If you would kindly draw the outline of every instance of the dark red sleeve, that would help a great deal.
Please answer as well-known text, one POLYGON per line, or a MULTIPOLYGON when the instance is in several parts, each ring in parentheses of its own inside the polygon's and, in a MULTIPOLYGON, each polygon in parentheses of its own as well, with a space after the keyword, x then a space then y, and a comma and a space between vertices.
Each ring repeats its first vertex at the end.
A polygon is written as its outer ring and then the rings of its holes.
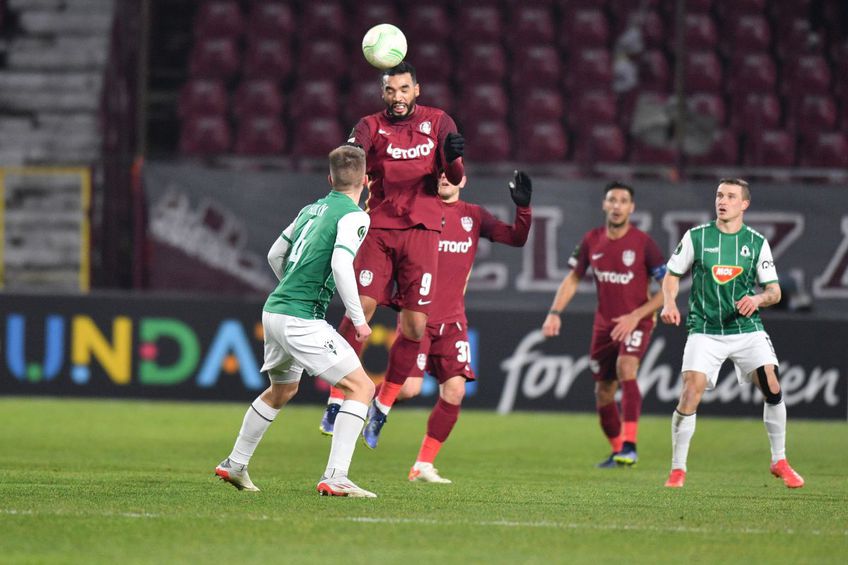
POLYGON ((568 262, 569 266, 574 270, 579 278, 583 278, 590 264, 589 255, 589 244, 588 239, 591 232, 587 232, 584 236, 580 243, 574 250, 568 262))
POLYGON ((350 135, 348 142, 354 142, 362 146, 363 149, 367 154, 372 144, 371 133, 371 129, 366 119, 362 117, 356 125, 350 135))
POLYGON ((447 163, 444 150, 448 133, 458 133, 457 127, 453 119, 444 112, 438 124, 437 136, 439 144, 439 157, 441 165, 445 169, 445 174, 449 182, 453 184, 459 184, 464 176, 464 166, 462 157, 455 159, 452 163, 447 163))
POLYGON ((516 212, 514 221, 512 225, 506 223, 498 219, 489 212, 484 207, 479 207, 480 215, 481 236, 489 239, 492 241, 518 247, 523 246, 527 240, 531 224, 532 216, 530 207, 516 207, 516 212))

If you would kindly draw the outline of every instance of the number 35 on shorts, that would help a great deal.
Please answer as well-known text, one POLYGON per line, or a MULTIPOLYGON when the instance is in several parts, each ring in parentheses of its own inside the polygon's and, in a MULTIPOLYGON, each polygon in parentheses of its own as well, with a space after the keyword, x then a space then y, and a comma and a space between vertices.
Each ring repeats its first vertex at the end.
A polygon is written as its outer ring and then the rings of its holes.
MULTIPOLYGON (((429 297, 432 285, 432 273, 426 272, 422 275, 419 290, 420 296, 425 297, 429 297)), ((419 305, 423 305, 428 304, 433 300, 431 299, 420 298, 418 302, 419 305)))

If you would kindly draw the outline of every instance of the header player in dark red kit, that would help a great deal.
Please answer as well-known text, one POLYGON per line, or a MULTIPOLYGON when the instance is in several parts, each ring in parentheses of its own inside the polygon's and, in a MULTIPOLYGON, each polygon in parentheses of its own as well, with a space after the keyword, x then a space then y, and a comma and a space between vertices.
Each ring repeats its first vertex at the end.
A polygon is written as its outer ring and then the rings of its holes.
POLYGON ((612 447, 612 454, 597 466, 605 468, 634 464, 638 458, 636 448, 639 415, 641 411, 642 399, 636 379, 640 362, 646 351, 655 324, 656 312, 662 305, 663 299, 661 289, 651 296, 649 290, 651 277, 661 283, 666 270, 663 254, 651 237, 631 224, 630 217, 635 209, 632 187, 620 182, 610 182, 604 189, 603 211, 606 215, 606 225, 587 232, 569 260, 572 269, 560 285, 542 328, 545 337, 559 336, 561 324, 560 316, 575 294, 579 281, 591 266, 598 296, 590 350, 590 368, 596 382, 596 404, 601 426, 612 447), (623 425, 614 398, 620 381, 622 390, 623 425))
MULTIPOLYGON (((439 245, 439 265, 440 279, 420 353, 422 361, 426 358, 426 369, 439 381, 439 398, 428 419, 427 430, 415 462, 409 473, 409 480, 438 483, 451 483, 448 479, 443 479, 433 465, 436 456, 457 422, 465 390, 466 381, 475 379, 470 363, 471 355, 465 306, 465 292, 480 238, 484 238, 515 247, 523 246, 527 239, 531 223, 530 203, 532 192, 532 180, 524 173, 516 170, 513 181, 509 183, 511 196, 516 205, 515 219, 511 225, 497 219, 483 207, 460 200, 460 190, 465 184, 465 179, 458 185, 452 184, 442 175, 439 185, 439 194, 445 206, 445 223, 439 245)), ((422 363, 411 373, 398 398, 404 400, 420 393, 424 367, 422 363)))
MULTIPOLYGON (((415 365, 437 282, 439 234, 443 226, 443 210, 438 194, 437 184, 441 170, 452 183, 459 183, 464 175, 463 161, 464 141, 451 117, 439 109, 415 104, 420 91, 413 65, 405 62, 383 72, 381 79, 382 96, 386 110, 361 118, 347 141, 365 149, 369 189, 367 210, 371 218, 371 227, 355 260, 360 297, 366 317, 369 321, 378 304, 389 304, 393 297, 401 310, 399 320, 400 332, 390 351, 386 382, 369 408, 367 428, 377 435, 407 376, 415 365)), ((338 330, 359 353, 364 345, 355 340, 355 331, 349 319, 344 318, 338 330)))

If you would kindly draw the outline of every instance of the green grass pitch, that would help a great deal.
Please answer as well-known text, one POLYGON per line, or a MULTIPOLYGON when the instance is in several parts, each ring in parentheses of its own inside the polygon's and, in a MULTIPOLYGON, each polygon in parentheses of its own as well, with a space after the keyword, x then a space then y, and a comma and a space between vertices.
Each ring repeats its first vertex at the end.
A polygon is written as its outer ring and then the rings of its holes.
POLYGON ((330 441, 318 433, 321 406, 292 406, 282 412, 260 446, 249 469, 261 493, 240 492, 213 477, 213 466, 229 453, 247 404, 232 404, 0 398, 0 563, 329 563, 587 563, 842 563, 848 550, 848 424, 792 420, 790 411, 788 442, 790 460, 807 481, 805 488, 790 491, 768 473, 768 443, 761 419, 722 419, 702 410, 691 448, 687 486, 679 491, 663 488, 670 460, 670 417, 644 417, 640 429, 640 463, 632 469, 597 470, 592 465, 608 453, 594 414, 521 413, 505 416, 466 410, 436 463, 443 475, 454 480, 452 485, 411 484, 405 479, 425 430, 426 411, 400 408, 393 411, 377 450, 357 446, 350 477, 380 496, 372 500, 319 497, 314 489, 326 462, 330 441))

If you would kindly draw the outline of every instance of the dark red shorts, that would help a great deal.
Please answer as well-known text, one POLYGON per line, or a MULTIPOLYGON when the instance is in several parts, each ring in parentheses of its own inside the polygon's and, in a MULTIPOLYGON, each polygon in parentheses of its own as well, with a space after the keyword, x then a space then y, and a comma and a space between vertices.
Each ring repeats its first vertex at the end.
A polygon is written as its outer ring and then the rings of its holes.
POLYGON ((413 228, 402 230, 393 230, 372 228, 368 233, 358 252, 354 263, 360 295, 368 296, 376 300, 378 304, 391 305, 428 314, 435 290, 438 260, 439 233, 432 230, 413 228))
MULTIPOLYGON (((467 380, 475 380, 476 378, 470 365, 470 349, 466 324, 454 323, 428 325, 426 334, 422 340, 418 355, 426 355, 426 364, 425 369, 441 384, 454 376, 463 376, 467 380)), ((422 378, 424 371, 420 362, 413 370, 410 378, 422 378)))
POLYGON ((632 333, 630 339, 626 342, 617 342, 610 337, 615 323, 603 324, 594 323, 590 351, 590 368, 595 381, 613 380, 617 379, 616 370, 616 363, 619 355, 629 355, 634 356, 641 360, 647 350, 654 326, 652 318, 644 318, 637 326, 632 333))

